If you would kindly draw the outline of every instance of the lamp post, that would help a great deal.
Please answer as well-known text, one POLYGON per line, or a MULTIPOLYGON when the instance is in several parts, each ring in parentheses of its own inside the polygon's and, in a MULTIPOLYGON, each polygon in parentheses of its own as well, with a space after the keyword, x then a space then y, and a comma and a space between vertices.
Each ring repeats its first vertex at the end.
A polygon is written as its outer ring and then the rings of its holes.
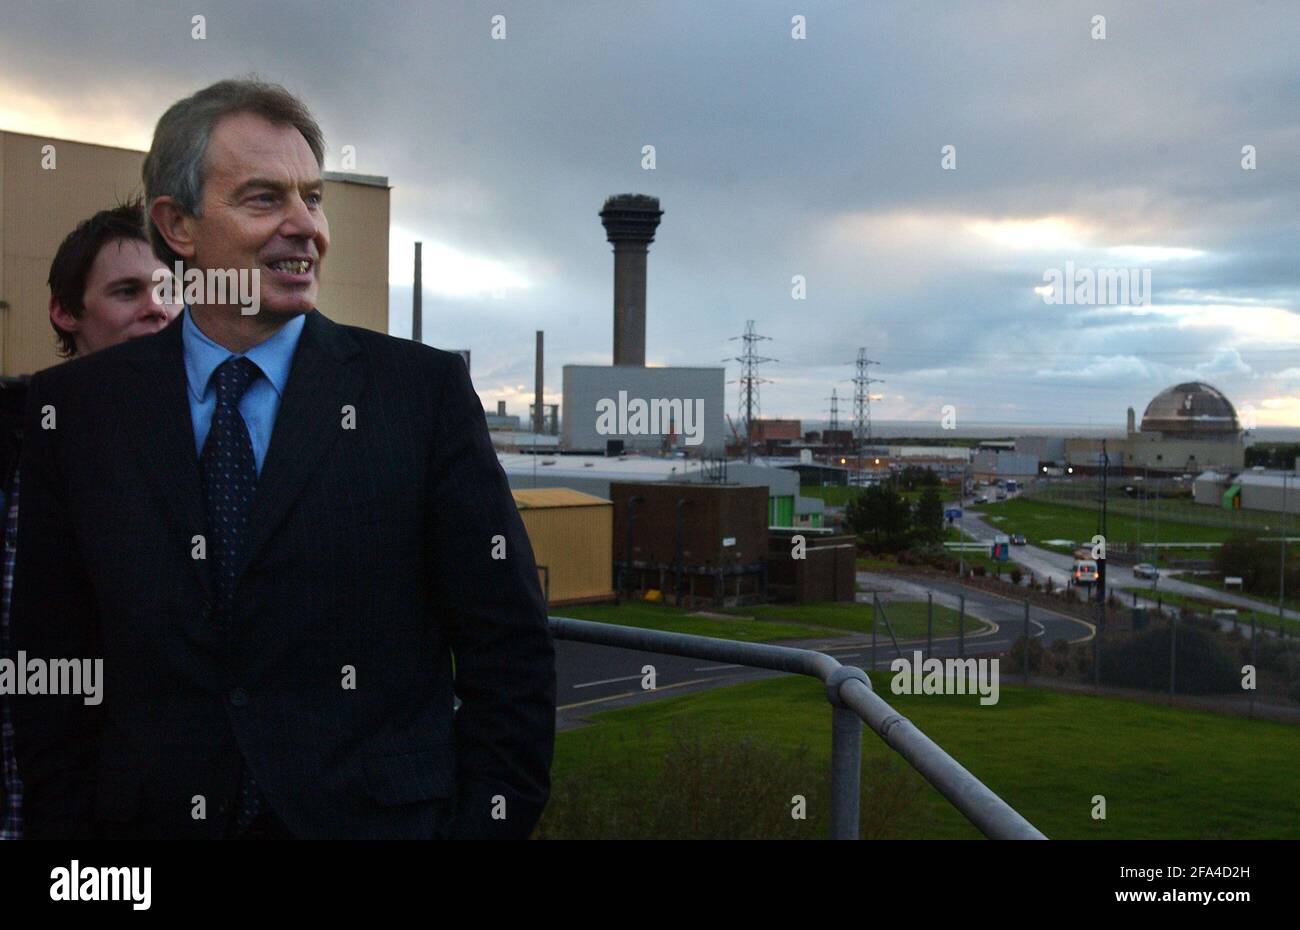
POLYGON ((1278 610, 1279 630, 1284 630, 1285 569, 1286 549, 1287 482, 1289 475, 1284 472, 1282 476, 1282 511, 1280 519, 1280 546, 1278 610))

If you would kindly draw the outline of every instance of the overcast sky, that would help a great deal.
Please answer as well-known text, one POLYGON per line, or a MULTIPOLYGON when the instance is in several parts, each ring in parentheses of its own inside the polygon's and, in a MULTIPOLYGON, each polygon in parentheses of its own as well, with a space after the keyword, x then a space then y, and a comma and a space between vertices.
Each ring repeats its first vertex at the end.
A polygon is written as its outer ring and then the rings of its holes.
POLYGON ((964 422, 1116 425, 1164 386, 1193 378, 1215 384, 1260 425, 1300 425, 1300 4, 1294 2, 876 3, 572 2, 331 3, 195 1, 187 4, 0 0, 0 128, 144 149, 165 106, 215 80, 254 71, 295 91, 313 108, 328 137, 327 169, 338 169, 342 146, 356 146, 358 172, 388 176, 392 189, 390 332, 409 336, 411 242, 425 242, 425 341, 473 351, 473 377, 484 402, 524 414, 532 390, 533 330, 546 330, 548 401, 559 401, 561 364, 611 361, 612 256, 597 215, 605 196, 626 191, 659 196, 664 214, 649 260, 647 360, 654 365, 713 365, 736 353, 747 318, 766 336, 762 414, 824 419, 834 387, 848 416, 857 348, 877 359, 874 418, 938 421, 945 404, 964 422), (1076 268, 1150 270, 1149 305, 1048 305, 1044 280, 1069 262, 1076 268), (206 16, 206 39, 192 39, 192 15, 206 16), (793 276, 806 278, 807 299, 792 299, 793 276), (492 39, 493 15, 505 16, 505 39, 492 39), (655 146, 655 170, 642 168, 643 146, 655 146), (792 38, 792 18, 802 15, 807 38, 792 38), (1242 168, 1245 146, 1255 146, 1255 170, 1242 168), (1095 15, 1105 15, 1105 39, 1093 39, 1095 15), (955 146, 956 169, 941 165, 946 145, 955 146))

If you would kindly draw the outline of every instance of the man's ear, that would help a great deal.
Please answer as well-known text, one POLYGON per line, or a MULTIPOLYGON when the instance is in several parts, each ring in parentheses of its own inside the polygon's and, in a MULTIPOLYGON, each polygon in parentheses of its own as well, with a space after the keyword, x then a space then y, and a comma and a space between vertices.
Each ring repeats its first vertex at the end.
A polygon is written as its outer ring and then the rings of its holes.
POLYGON ((57 329, 70 335, 78 333, 80 329, 80 321, 62 307, 61 303, 52 295, 49 302, 49 315, 52 323, 57 329))
POLYGON ((195 251, 193 232, 191 228, 192 218, 185 213, 175 198, 168 196, 158 196, 151 201, 149 207, 149 216, 164 240, 173 252, 185 259, 193 258, 195 251))

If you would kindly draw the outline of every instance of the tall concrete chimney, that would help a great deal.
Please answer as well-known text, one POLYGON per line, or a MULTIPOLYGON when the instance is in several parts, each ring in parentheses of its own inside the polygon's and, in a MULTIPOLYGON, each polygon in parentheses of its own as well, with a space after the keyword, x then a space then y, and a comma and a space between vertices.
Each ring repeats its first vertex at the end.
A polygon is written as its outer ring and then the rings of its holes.
POLYGON ((543 401, 543 331, 538 330, 536 335, 535 384, 535 396, 533 426, 533 433, 540 434, 544 432, 545 418, 545 411, 543 401))
POLYGON ((609 241, 614 247, 614 310, 613 365, 645 366, 647 258, 648 246, 653 240, 663 212, 656 197, 637 194, 621 194, 607 198, 600 214, 609 241))
POLYGON ((422 342, 422 242, 415 242, 412 323, 412 341, 422 342))

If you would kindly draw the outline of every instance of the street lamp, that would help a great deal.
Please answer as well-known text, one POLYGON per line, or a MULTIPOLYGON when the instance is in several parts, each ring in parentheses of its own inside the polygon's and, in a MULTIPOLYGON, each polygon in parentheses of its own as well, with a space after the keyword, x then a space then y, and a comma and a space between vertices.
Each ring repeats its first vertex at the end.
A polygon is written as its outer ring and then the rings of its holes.
POLYGON ((1283 630, 1284 614, 1285 572, 1286 547, 1287 483, 1289 475, 1284 472, 1282 476, 1282 511, 1279 521, 1281 530, 1280 535, 1279 593, 1278 608, 1279 630, 1283 630))

